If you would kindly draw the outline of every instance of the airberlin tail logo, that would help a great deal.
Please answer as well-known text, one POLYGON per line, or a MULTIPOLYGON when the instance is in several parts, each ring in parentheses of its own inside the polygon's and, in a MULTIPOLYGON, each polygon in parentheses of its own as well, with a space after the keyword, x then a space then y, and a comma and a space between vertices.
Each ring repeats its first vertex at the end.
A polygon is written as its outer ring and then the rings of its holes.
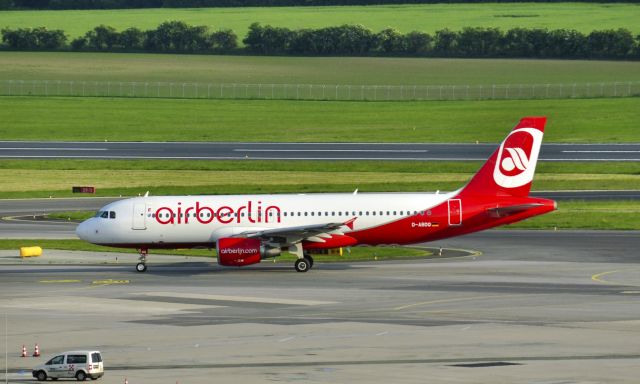
POLYGON ((516 188, 527 184, 532 181, 543 135, 542 131, 532 128, 520 128, 512 132, 503 142, 500 147, 493 174, 495 182, 500 186, 506 188, 516 188))

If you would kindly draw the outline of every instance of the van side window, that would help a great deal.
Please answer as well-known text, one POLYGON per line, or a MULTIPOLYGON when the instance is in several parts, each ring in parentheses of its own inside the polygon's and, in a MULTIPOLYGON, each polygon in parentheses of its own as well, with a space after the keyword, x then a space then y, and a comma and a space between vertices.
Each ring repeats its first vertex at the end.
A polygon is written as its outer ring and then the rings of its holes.
POLYGON ((85 355, 68 355, 67 358, 67 364, 86 364, 87 360, 87 356, 85 355))
POLYGON ((91 356, 92 363, 97 363, 102 362, 101 354, 96 352, 97 353, 92 353, 91 356))

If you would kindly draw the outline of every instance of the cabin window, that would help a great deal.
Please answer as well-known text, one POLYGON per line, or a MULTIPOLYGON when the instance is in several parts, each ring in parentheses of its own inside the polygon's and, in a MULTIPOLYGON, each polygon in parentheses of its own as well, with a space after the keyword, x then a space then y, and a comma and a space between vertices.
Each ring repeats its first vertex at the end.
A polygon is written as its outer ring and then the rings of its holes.
POLYGON ((393 215, 396 215, 396 211, 393 211, 393 215))
POLYGON ((372 211, 372 215, 376 215, 376 211, 372 211))
POLYGON ((304 216, 307 216, 309 214, 306 212, 304 212, 304 216))

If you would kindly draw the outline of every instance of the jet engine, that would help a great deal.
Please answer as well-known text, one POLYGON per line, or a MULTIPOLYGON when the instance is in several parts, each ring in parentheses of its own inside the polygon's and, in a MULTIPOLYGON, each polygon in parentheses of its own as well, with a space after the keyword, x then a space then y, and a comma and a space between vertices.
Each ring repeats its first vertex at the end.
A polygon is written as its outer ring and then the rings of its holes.
POLYGON ((222 238, 218 240, 216 245, 218 257, 218 264, 225 266, 243 266, 258 263, 263 259, 277 256, 281 254, 281 249, 264 243, 259 239, 245 238, 222 238))

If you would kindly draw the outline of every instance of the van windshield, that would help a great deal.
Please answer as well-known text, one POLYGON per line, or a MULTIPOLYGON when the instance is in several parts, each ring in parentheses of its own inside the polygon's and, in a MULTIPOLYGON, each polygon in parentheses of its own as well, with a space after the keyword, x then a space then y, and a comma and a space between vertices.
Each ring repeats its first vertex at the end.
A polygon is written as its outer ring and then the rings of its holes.
POLYGON ((97 363, 102 362, 102 358, 100 353, 92 353, 91 355, 92 363, 97 363))

